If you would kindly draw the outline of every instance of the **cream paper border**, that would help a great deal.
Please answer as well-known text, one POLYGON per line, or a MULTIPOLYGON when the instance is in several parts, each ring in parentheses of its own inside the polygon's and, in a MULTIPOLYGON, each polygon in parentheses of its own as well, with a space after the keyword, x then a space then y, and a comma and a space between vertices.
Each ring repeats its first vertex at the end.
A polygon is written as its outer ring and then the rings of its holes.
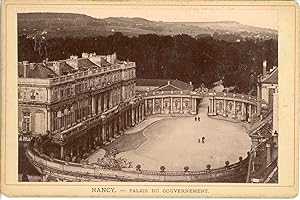
POLYGON ((210 1, 142 1, 138 2, 134 1, 48 1, 27 1, 7 0, 2 6, 2 25, 1 30, 2 56, 1 54, 2 62, 1 78, 2 82, 1 101, 2 105, 1 116, 1 189, 4 194, 11 196, 85 196, 150 197, 294 197, 298 192, 298 160, 299 106, 299 19, 299 8, 294 2, 288 1, 241 1, 210 1), (279 52, 279 154, 279 184, 257 184, 209 183, 187 183, 117 182, 85 182, 69 183, 65 182, 49 183, 31 183, 17 182, 17 163, 18 165, 17 114, 18 105, 17 98, 17 44, 16 13, 24 8, 40 8, 41 12, 44 8, 69 7, 100 6, 110 5, 131 6, 135 5, 142 6, 177 6, 180 15, 180 6, 192 6, 204 8, 214 8, 214 6, 231 9, 269 9, 276 10, 278 14, 279 32, 278 46, 279 52), (167 193, 165 189, 187 189, 203 189, 208 191, 208 193, 167 193), (113 187, 119 192, 113 193, 91 193, 91 187, 113 187), (128 189, 160 189, 159 193, 129 193, 128 189))

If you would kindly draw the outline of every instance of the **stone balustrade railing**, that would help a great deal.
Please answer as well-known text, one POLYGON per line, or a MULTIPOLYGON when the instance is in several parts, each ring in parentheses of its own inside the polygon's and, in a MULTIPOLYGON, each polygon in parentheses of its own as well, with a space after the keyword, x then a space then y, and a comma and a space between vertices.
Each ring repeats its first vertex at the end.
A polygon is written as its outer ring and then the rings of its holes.
POLYGON ((141 95, 145 97, 145 98, 154 96, 169 95, 191 95, 200 96, 198 95, 204 96, 204 93, 198 92, 187 90, 176 90, 172 91, 154 91, 146 92, 142 94, 141 95))
POLYGON ((39 171, 55 173, 59 175, 61 179, 65 179, 67 175, 68 179, 77 180, 81 177, 90 179, 94 181, 100 181, 104 179, 117 180, 142 181, 199 181, 206 182, 221 180, 224 176, 233 178, 236 177, 241 178, 241 176, 246 177, 247 173, 248 164, 249 160, 248 157, 234 164, 219 168, 215 169, 198 171, 168 171, 160 172, 162 171, 140 170, 129 170, 123 169, 119 170, 113 169, 106 169, 98 165, 94 164, 89 165, 85 164, 71 163, 56 159, 50 158, 49 156, 42 154, 30 143, 26 151, 26 155, 31 162, 39 171))
POLYGON ((217 99, 219 98, 224 99, 222 98, 234 99, 244 101, 248 101, 256 104, 257 100, 258 99, 254 96, 241 94, 231 93, 217 92, 219 93, 216 92, 212 93, 207 93, 206 96, 211 97, 217 98, 217 99))
POLYGON ((61 76, 56 78, 52 78, 48 79, 50 83, 59 83, 76 79, 81 78, 82 78, 93 75, 99 74, 116 71, 116 70, 130 68, 135 66, 135 63, 131 63, 131 62, 124 65, 126 67, 122 67, 114 65, 105 67, 103 67, 95 69, 90 69, 88 70, 83 72, 79 72, 63 76, 61 76))

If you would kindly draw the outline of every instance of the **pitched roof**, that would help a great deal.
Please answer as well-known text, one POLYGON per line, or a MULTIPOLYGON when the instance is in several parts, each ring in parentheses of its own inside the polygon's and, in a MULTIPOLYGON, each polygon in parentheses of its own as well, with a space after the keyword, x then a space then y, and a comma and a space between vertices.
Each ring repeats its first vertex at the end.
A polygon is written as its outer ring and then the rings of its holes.
POLYGON ((278 68, 277 68, 273 70, 269 76, 263 79, 262 82, 262 83, 277 84, 278 84, 278 68))
POLYGON ((78 60, 78 68, 80 71, 84 71, 90 68, 94 68, 98 66, 87 58, 81 58, 79 59, 78 60))
POLYGON ((168 85, 165 85, 154 90, 157 91, 170 91, 177 90, 181 90, 181 89, 174 86, 170 84, 166 84, 168 85))
POLYGON ((101 56, 100 63, 102 65, 109 65, 110 64, 107 60, 102 57, 101 56))
MULTIPOLYGON (((179 89, 180 90, 192 89, 192 86, 189 84, 185 82, 175 79, 167 80, 169 79, 137 79, 136 82, 136 86, 149 86, 163 88, 161 87, 166 87, 168 85, 172 85, 174 89, 174 87, 179 89)), ((171 89, 170 87, 169 89, 171 89)))
POLYGON ((182 90, 191 89, 194 87, 188 83, 182 81, 175 79, 177 80, 172 80, 171 79, 170 84, 182 90))
MULTIPOLYGON (((67 63, 67 62, 63 60, 64 61, 57 61, 59 62, 60 74, 58 75, 65 75, 69 73, 71 73, 77 70, 75 69, 71 66, 68 64, 67 63)), ((47 62, 46 65, 48 67, 52 67, 54 63, 55 62, 47 62)))
MULTIPOLYGON (((33 67, 27 66, 26 75, 27 78, 50 78, 58 76, 56 73, 49 68, 45 66, 45 65, 41 63, 36 63, 38 64, 34 64, 33 67)), ((22 63, 18 63, 18 77, 23 78, 24 76, 24 66, 22 63)))
POLYGON ((139 86, 152 86, 156 87, 154 86, 159 87, 165 85, 168 83, 168 80, 164 79, 137 79, 136 81, 136 85, 139 86))
POLYGON ((76 71, 76 69, 75 69, 71 66, 69 64, 68 65, 66 61, 62 61, 60 64, 60 68, 61 72, 63 75, 66 74, 76 71))

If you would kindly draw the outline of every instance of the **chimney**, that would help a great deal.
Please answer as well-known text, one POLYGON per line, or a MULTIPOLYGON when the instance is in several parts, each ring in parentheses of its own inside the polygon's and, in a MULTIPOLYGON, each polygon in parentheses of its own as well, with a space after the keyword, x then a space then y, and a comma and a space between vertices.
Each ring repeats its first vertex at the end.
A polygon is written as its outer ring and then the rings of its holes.
POLYGON ((267 60, 263 61, 263 76, 265 76, 267 71, 266 69, 267 67, 267 61, 265 61, 267 60))
POLYGON ((48 56, 45 61, 47 63, 49 61, 48 56))
POLYGON ((24 70, 23 73, 23 77, 26 78, 27 78, 28 74, 28 69, 29 71, 28 67, 29 69, 29 61, 24 61, 22 62, 24 70))
POLYGON ((112 57, 111 59, 112 56, 111 55, 107 55, 106 58, 107 62, 112 63, 112 57))
POLYGON ((114 52, 113 55, 113 59, 116 60, 117 58, 116 52, 114 52))
POLYGON ((62 75, 60 66, 60 62, 56 61, 54 62, 53 63, 53 69, 57 74, 61 76, 62 75))
POLYGON ((53 61, 49 63, 53 63, 46 66, 48 67, 52 70, 57 74, 61 76, 62 75, 60 67, 60 62, 58 61, 53 61))
POLYGON ((190 83, 190 86, 192 86, 192 82, 190 81, 189 85, 190 83))
POLYGON ((168 85, 170 85, 170 80, 168 80, 168 85))
POLYGON ((88 58, 89 56, 89 54, 84 52, 82 54, 82 58, 88 58))
POLYGON ((74 55, 72 55, 71 54, 70 59, 78 59, 78 56, 74 55))

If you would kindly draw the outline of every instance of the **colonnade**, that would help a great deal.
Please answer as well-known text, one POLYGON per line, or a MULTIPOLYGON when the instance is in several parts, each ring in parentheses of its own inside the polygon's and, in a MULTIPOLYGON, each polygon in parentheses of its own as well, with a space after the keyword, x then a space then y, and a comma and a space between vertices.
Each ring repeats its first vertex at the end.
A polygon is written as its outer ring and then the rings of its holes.
POLYGON ((60 154, 59 158, 64 160, 68 157, 79 156, 84 156, 84 153, 87 153, 94 149, 98 148, 102 145, 106 145, 118 138, 129 128, 134 126, 139 123, 145 119, 145 105, 142 101, 136 104, 132 104, 123 108, 116 113, 111 114, 107 117, 105 117, 98 122, 94 127, 88 127, 88 129, 81 132, 81 134, 75 138, 69 139, 69 141, 64 144, 60 145, 60 154))
POLYGON ((145 100, 146 110, 145 108, 146 115, 163 114, 196 114, 197 112, 197 106, 200 102, 200 98, 198 98, 190 96, 181 96, 173 95, 175 96, 168 95, 164 95, 166 96, 151 96, 146 98, 145 100))
POLYGON ((256 104, 250 101, 242 100, 241 99, 218 97, 209 97, 208 114, 210 116, 221 115, 224 117, 230 117, 245 121, 251 122, 251 121, 256 113, 256 104))
POLYGON ((48 109, 48 130, 55 131, 60 131, 70 127, 70 126, 82 121, 92 116, 99 114, 108 110, 119 104, 121 101, 121 87, 114 87, 110 90, 104 91, 100 93, 96 94, 86 95, 77 97, 74 101, 65 103, 63 102, 59 104, 54 106, 50 109, 48 109))

